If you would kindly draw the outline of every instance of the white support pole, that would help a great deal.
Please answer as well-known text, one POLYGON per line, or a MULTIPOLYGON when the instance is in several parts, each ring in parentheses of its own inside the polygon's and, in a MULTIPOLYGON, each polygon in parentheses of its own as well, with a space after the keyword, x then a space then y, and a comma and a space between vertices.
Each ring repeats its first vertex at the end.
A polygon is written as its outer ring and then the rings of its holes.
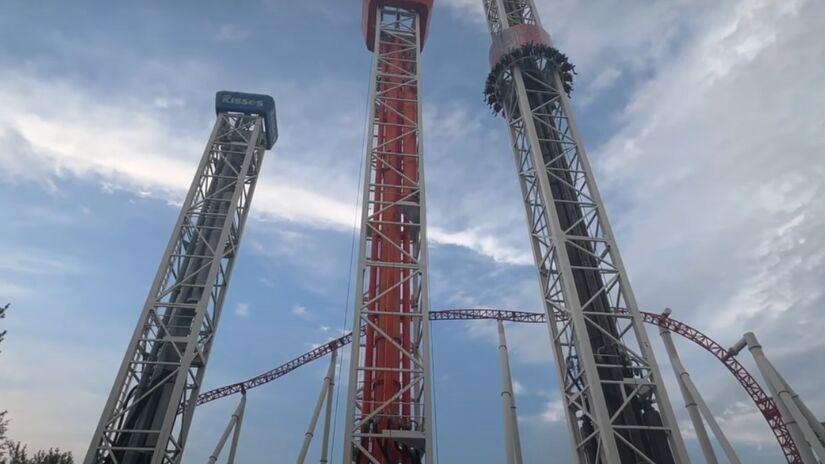
POLYGON ((687 410, 705 459, 708 464, 718 464, 718 462, 707 432, 701 417, 696 400, 687 388, 682 377, 689 375, 684 368, 679 359, 669 331, 664 327, 660 327, 660 334, 671 362, 672 367, 682 394, 685 404, 687 410))
POLYGON ((780 373, 776 371, 777 374, 784 387, 790 394, 796 404, 821 443, 825 446, 825 425, 817 419, 813 413, 805 404, 780 373))
POLYGON ((319 394, 303 443, 296 462, 300 464, 304 463, 310 446, 321 410, 328 396, 331 396, 331 391, 334 380, 335 369, 337 357, 337 350, 333 350, 331 354, 330 364, 329 364, 322 388, 319 394))
POLYGON ((228 464, 232 464, 234 462, 235 452, 239 435, 240 426, 244 413, 246 401, 246 394, 243 393, 238 406, 233 413, 225 430, 212 453, 207 460, 208 464, 215 464, 229 436, 230 432, 235 431, 233 438, 228 464))
POLYGON ((240 406, 235 423, 234 431, 232 440, 230 444, 230 449, 227 464, 234 464, 238 445, 240 437, 240 433, 244 416, 245 411, 245 407, 246 395, 244 391, 242 398, 243 405, 240 406))
POLYGON ((335 372, 333 369, 333 376, 327 392, 325 417, 321 451, 320 464, 328 464, 329 443, 333 408, 333 394, 335 382, 335 372))
POLYGON ((730 351, 735 354, 747 345, 757 365, 757 366, 774 398, 775 402, 796 445, 804 464, 817 464, 825 461, 825 447, 820 443, 805 417, 799 408, 776 370, 765 355, 760 344, 752 332, 747 332, 743 337, 730 351), (821 458, 815 458, 814 453, 821 458))
MULTIPOLYGON (((707 422, 720 445, 730 464, 742 464, 731 445, 691 378, 688 372, 682 363, 675 346, 670 331, 664 327, 660 327, 660 333, 684 398, 685 404, 692 422, 706 460, 708 464, 716 464, 718 461, 701 417, 707 422)), ((664 313, 665 318, 670 315, 669 307, 664 313)))
POLYGON ((499 351, 501 375, 501 395, 503 404, 504 416, 505 442, 507 464, 521 464, 523 462, 518 428, 516 408, 513 391, 512 380, 509 364, 509 358, 503 322, 499 319, 497 322, 498 327, 499 351))

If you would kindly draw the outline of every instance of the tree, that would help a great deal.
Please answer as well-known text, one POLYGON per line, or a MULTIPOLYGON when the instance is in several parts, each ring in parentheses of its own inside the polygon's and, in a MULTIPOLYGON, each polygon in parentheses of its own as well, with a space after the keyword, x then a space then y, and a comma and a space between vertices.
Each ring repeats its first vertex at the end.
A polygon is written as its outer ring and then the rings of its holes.
MULTIPOLYGON (((6 417, 7 412, 8 411, 4 410, 0 412, 0 459, 4 459, 4 452, 3 447, 7 440, 6 435, 7 430, 8 426, 8 420, 6 417)), ((0 306, 0 319, 5 318, 5 311, 9 308, 10 304, 7 303, 5 306, 0 306)), ((0 342, 1 344, 7 331, 3 330, 4 331, 0 331, 0 342)))
POLYGON ((8 452, 8 461, 4 460, 0 461, 0 464, 75 464, 71 452, 62 452, 58 449, 50 449, 47 451, 38 451, 33 456, 29 457, 27 453, 27 447, 19 442, 8 442, 5 446, 8 452))
MULTIPOLYGON (((8 303, 4 306, 0 306, 0 319, 6 318, 5 317, 6 313, 5 315, 6 310, 10 307, 10 303, 8 303)), ((0 330, 0 344, 3 341, 7 331, 6 330, 2 330, 1 332, 0 330)))
MULTIPOLYGON (((63 452, 56 448, 51 448, 47 451, 38 451, 33 455, 30 458, 27 453, 27 446, 19 442, 15 442, 9 439, 6 434, 8 429, 9 420, 6 415, 8 411, 4 410, 0 412, 0 464, 75 464, 71 452, 63 452)), ((5 318, 6 312, 11 305, 7 303, 6 305, 0 307, 0 319, 5 318)), ((5 329, 0 332, 0 343, 2 342, 7 332, 5 329)))
POLYGON ((4 455, 3 444, 7 441, 6 434, 8 426, 8 420, 6 417, 7 411, 3 410, 5 411, 0 411, 0 459, 4 459, 4 455))

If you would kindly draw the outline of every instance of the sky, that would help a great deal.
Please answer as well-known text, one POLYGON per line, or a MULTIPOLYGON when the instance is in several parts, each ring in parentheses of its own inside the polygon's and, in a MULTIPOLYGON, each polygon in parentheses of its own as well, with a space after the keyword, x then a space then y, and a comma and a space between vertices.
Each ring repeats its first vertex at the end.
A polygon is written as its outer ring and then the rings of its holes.
MULTIPOLYGON (((214 92, 225 89, 271 94, 277 101, 280 139, 265 161, 203 389, 246 379, 289 360, 350 328, 353 247, 371 57, 360 34, 361 4, 355 0, 274 0, 147 2, 77 2, 5 0, 0 27, 0 303, 11 302, 0 360, 0 409, 9 409, 11 437, 38 449, 57 446, 83 457, 214 119, 214 92)), ((572 107, 641 309, 655 312, 671 306, 674 315, 729 347, 746 331, 755 332, 773 361, 818 417, 825 418, 825 320, 823 316, 825 267, 825 3, 814 0, 608 0, 602 1, 536 0, 544 24, 557 46, 578 66, 572 107)), ((483 307, 542 311, 505 123, 481 101, 489 44, 479 0, 437 0, 423 57, 424 151, 427 186, 432 309, 483 307)), ((495 328, 493 323, 438 322, 432 325, 438 461, 499 463, 504 460, 495 328)), ((507 325, 525 462, 569 462, 571 456, 545 327, 507 325)), ((321 360, 250 393, 238 459, 244 463, 296 456, 326 367, 321 360)), ((745 463, 781 463, 781 453, 768 428, 742 389, 713 357, 684 341, 676 340, 683 361, 745 463)), ((198 408, 184 461, 205 461, 238 400, 228 398, 198 408)), ((649 331, 694 462, 702 460, 656 331, 649 331)), ((334 456, 340 456, 345 389, 340 387, 334 456)), ((751 358, 742 354, 741 361, 756 375, 751 358)))

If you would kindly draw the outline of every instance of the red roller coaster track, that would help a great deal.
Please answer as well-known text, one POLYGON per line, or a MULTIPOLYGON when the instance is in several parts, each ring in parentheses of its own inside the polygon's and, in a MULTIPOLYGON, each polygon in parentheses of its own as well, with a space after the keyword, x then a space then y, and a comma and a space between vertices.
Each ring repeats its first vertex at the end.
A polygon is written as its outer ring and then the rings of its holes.
MULTIPOLYGON (((741 363, 721 345, 698 330, 680 321, 658 314, 642 311, 643 322, 664 328, 687 339, 703 348, 724 364, 746 391, 767 422, 778 442, 786 459, 789 464, 802 464, 799 453, 774 402, 741 363)), ((352 342, 352 332, 326 343, 282 365, 248 380, 220 387, 201 394, 196 400, 199 405, 257 387, 275 380, 300 367, 352 342)), ((546 319, 544 313, 487 309, 452 309, 454 310, 430 311, 430 320, 501 320, 528 323, 545 323, 546 319)))

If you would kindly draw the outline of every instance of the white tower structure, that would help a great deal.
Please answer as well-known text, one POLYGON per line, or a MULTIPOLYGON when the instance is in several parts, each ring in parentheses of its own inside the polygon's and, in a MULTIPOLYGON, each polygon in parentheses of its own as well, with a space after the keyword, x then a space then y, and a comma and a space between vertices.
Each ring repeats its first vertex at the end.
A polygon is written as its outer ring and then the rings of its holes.
POLYGON ((491 71, 485 87, 485 98, 495 112, 502 112, 507 121, 541 293, 545 309, 575 460, 578 464, 688 463, 687 453, 626 272, 571 111, 568 96, 573 70, 566 57, 553 47, 550 36, 543 30, 533 0, 482 0, 492 41, 490 55, 491 71))
POLYGON ((163 256, 85 459, 85 464, 176 464, 180 462, 224 302, 240 241, 265 152, 274 145, 277 135, 274 101, 271 96, 222 91, 216 94, 217 119, 163 256))

